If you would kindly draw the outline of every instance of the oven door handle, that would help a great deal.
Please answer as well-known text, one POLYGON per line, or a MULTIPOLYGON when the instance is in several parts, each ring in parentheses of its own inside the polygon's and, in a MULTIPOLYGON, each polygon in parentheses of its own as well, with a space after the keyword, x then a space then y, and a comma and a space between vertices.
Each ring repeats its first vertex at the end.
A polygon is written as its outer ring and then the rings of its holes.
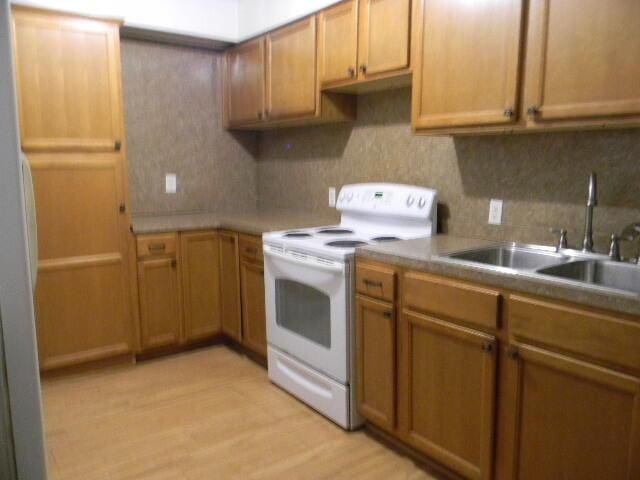
POLYGON ((264 252, 265 256, 283 260, 290 263, 307 267, 315 269, 320 270, 338 273, 344 273, 344 265, 335 263, 333 264, 324 264, 314 261, 306 261, 289 255, 277 253, 268 249, 269 248, 264 248, 264 252))

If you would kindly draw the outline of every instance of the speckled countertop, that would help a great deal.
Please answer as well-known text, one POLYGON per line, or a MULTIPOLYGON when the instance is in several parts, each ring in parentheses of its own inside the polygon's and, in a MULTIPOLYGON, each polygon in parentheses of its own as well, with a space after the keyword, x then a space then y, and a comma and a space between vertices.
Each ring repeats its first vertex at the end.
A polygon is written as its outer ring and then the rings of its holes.
POLYGON ((250 234, 259 235, 265 232, 334 224, 339 222, 339 215, 325 215, 299 211, 279 210, 273 210, 259 210, 236 213, 204 213, 144 216, 134 216, 132 220, 133 232, 139 234, 208 229, 226 229, 250 234))
POLYGON ((587 286, 562 283, 552 278, 547 279, 541 275, 531 277, 516 273, 509 273, 489 270, 485 267, 454 264, 438 260, 437 256, 442 254, 494 245, 496 242, 443 235, 439 235, 429 238, 384 243, 377 245, 357 248, 357 257, 380 261, 405 267, 507 289, 576 303, 609 310, 640 316, 640 294, 604 292, 587 286))

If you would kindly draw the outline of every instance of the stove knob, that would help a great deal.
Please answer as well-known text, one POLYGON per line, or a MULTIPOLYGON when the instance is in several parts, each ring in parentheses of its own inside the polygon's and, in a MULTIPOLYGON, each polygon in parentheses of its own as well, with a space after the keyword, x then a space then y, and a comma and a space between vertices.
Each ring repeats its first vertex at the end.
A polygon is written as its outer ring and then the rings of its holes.
POLYGON ((408 207, 411 207, 413 204, 415 200, 413 196, 411 195, 410 194, 407 198, 406 203, 408 207))
POLYGON ((425 207, 426 203, 425 197, 424 199, 423 197, 419 199, 418 203, 418 207, 421 209, 425 207))

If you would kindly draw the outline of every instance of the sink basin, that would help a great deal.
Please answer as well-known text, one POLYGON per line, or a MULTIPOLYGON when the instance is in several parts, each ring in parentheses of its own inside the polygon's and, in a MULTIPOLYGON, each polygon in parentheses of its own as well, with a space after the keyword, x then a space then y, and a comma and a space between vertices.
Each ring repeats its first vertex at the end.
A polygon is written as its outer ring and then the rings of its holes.
POLYGON ((443 256, 443 258, 455 260, 482 264, 516 270, 535 270, 567 262, 569 258, 552 250, 522 247, 514 245, 502 245, 452 253, 443 256))
POLYGON ((614 289, 623 290, 636 293, 640 293, 640 267, 636 265, 603 260, 580 260, 549 267, 539 269, 537 273, 614 289))

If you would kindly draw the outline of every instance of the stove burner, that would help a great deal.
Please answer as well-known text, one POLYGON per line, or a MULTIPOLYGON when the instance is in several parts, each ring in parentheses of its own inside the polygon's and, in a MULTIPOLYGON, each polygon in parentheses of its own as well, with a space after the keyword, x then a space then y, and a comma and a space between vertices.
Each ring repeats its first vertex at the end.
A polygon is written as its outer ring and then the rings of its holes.
POLYGON ((367 242, 359 240, 339 240, 335 241, 331 241, 325 244, 328 245, 326 246, 344 248, 355 247, 367 244, 367 242))
POLYGON ((293 232, 288 232, 282 235, 285 237, 294 238, 308 238, 312 236, 311 234, 304 232, 297 232, 291 231, 293 232))
POLYGON ((354 233, 353 230, 340 228, 324 228, 317 231, 318 234, 350 234, 354 233))
POLYGON ((380 237, 375 237, 370 240, 380 242, 393 241, 400 240, 400 238, 393 236, 378 236, 380 237))

